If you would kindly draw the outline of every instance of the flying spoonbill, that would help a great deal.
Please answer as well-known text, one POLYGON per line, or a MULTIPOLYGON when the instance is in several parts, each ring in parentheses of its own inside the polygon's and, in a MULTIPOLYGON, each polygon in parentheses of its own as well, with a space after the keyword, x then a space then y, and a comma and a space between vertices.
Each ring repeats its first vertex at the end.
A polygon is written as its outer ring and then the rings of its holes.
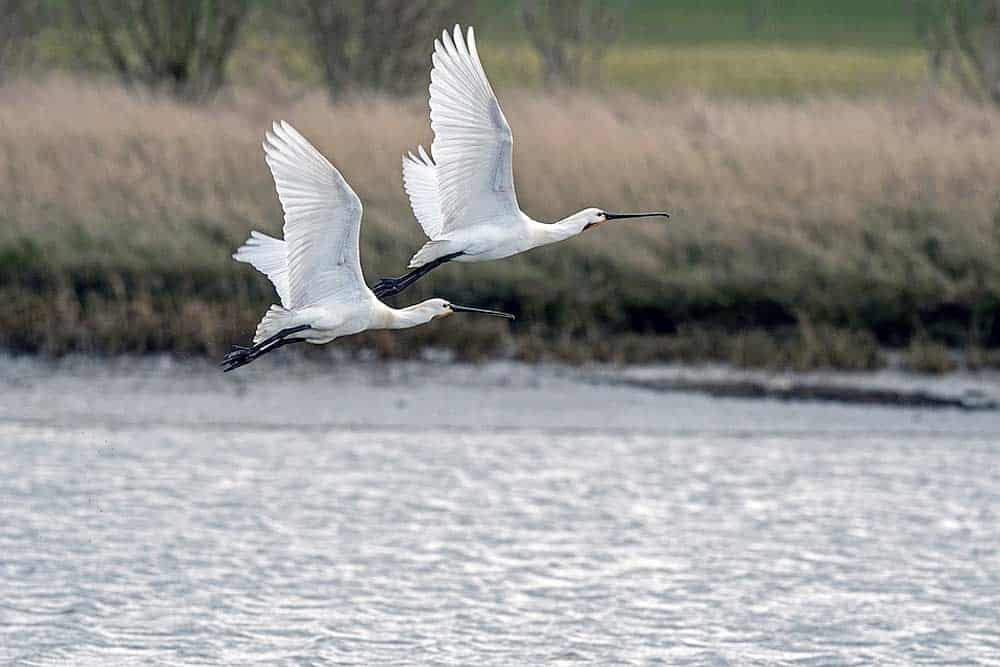
POLYGON ((670 217, 667 212, 612 213, 600 208, 586 208, 555 223, 541 223, 527 216, 518 206, 512 174, 512 133, 481 63, 471 26, 465 39, 457 24, 452 37, 446 30, 434 45, 430 90, 430 119, 434 135, 430 156, 421 146, 403 158, 403 183, 416 218, 430 240, 409 260, 409 272, 396 278, 382 278, 373 289, 378 298, 400 293, 433 269, 449 261, 480 262, 508 257, 541 246, 562 241, 612 220, 653 216, 670 217))
POLYGON ((460 306, 438 297, 403 309, 390 308, 377 299, 364 282, 359 255, 359 242, 362 206, 359 198, 336 168, 287 122, 276 122, 263 143, 266 161, 272 173, 284 214, 284 241, 255 231, 233 256, 238 261, 249 263, 269 277, 275 287, 282 305, 272 305, 256 328, 252 346, 235 346, 221 364, 227 372, 251 362, 260 356, 290 343, 303 342, 325 344, 337 338, 372 329, 401 329, 414 327, 457 312, 476 312, 513 319, 512 314, 460 306))

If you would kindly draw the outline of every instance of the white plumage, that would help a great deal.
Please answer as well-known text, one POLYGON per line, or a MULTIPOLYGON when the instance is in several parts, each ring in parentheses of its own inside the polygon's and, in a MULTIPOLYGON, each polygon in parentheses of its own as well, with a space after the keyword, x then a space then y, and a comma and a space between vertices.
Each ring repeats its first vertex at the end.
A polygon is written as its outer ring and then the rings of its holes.
POLYGON ((430 116, 434 139, 431 148, 437 167, 444 233, 479 223, 492 221, 499 217, 516 215, 519 211, 513 183, 512 162, 513 139, 510 128, 484 72, 477 53, 473 29, 469 28, 467 44, 463 39, 460 28, 456 25, 453 39, 446 31, 435 43, 430 89, 430 116))
POLYGON ((264 143, 265 159, 272 173, 284 214, 283 234, 287 248, 287 258, 289 290, 289 309, 302 309, 325 301, 352 302, 363 300, 366 289, 360 263, 359 246, 362 209, 361 201, 342 176, 322 155, 288 123, 275 123, 273 132, 267 134, 264 143))
POLYGON ((615 218, 654 216, 670 217, 666 213, 616 214, 590 207, 551 225, 535 221, 520 210, 515 191, 512 167, 513 134, 482 66, 471 26, 465 36, 457 24, 452 33, 446 31, 434 43, 430 89, 430 119, 434 137, 429 156, 422 146, 403 158, 403 182, 416 218, 430 240, 409 261, 410 274, 381 280, 374 288, 379 297, 400 292, 435 267, 447 261, 478 262, 499 259, 568 238, 615 218))
POLYGON ((249 239, 236 252, 232 257, 238 261, 248 263, 252 265, 267 276, 273 284, 279 296, 281 304, 286 308, 291 307, 288 279, 287 251, 285 241, 278 239, 257 231, 252 231, 249 239))
POLYGON ((364 282, 360 261, 359 245, 362 206, 359 198, 336 168, 287 122, 276 122, 263 143, 266 161, 272 173, 284 214, 283 241, 255 231, 233 256, 238 261, 249 263, 267 276, 275 287, 282 305, 272 305, 256 328, 253 347, 236 347, 223 361, 226 371, 233 370, 282 345, 299 341, 322 344, 339 337, 377 328, 409 328, 459 311, 474 311, 511 318, 507 314, 458 306, 441 299, 431 299, 406 309, 393 309, 380 302, 364 282))
POLYGON ((416 156, 412 152, 403 158, 403 175, 404 189, 408 196, 414 213, 425 234, 431 239, 441 235, 443 223, 440 201, 438 195, 438 179, 435 166, 421 145, 416 156))

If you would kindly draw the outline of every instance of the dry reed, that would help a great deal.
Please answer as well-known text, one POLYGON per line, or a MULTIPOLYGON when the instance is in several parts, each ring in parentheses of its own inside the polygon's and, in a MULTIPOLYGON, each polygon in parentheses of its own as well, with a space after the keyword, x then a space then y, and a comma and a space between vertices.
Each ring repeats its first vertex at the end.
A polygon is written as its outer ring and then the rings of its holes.
MULTIPOLYGON (((558 246, 492 264, 444 267, 404 296, 405 303, 432 293, 517 311, 516 338, 540 339, 547 350, 578 340, 595 350, 609 334, 675 335, 693 326, 716 332, 788 332, 807 347, 781 362, 796 365, 852 365, 837 353, 816 352, 816 331, 843 333, 844 342, 866 336, 888 344, 906 345, 915 331, 946 344, 1000 345, 1000 115, 950 100, 720 101, 694 96, 655 100, 626 95, 566 94, 555 96, 505 90, 502 101, 515 133, 515 174, 521 207, 540 219, 555 219, 590 204, 616 210, 668 207, 675 215, 671 223, 635 222, 610 225, 558 246)), ((271 297, 265 280, 228 257, 251 228, 280 231, 280 211, 258 145, 272 118, 289 119, 340 167, 366 204, 362 255, 369 280, 399 271, 422 239, 400 187, 400 154, 430 137, 425 100, 360 97, 331 107, 319 91, 294 99, 237 90, 205 109, 139 97, 111 85, 55 78, 0 88, 0 288, 21 307, 8 309, 0 327, 0 344, 23 350, 147 350, 218 351, 234 336, 247 331, 271 297)), ((450 344, 436 329, 405 340, 450 344)), ((740 339, 731 355, 746 354, 747 341, 740 339)))

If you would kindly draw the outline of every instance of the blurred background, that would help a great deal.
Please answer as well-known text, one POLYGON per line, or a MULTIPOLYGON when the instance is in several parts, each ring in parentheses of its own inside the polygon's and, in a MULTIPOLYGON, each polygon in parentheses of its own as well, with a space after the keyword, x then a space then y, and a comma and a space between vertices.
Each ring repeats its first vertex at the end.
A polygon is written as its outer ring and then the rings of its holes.
POLYGON ((721 361, 748 367, 795 369, 875 369, 898 357, 906 368, 932 372, 1000 365, 1000 6, 998 0, 824 0, 441 1, 217 0, 0 0, 0 299, 0 346, 17 353, 168 353, 215 356, 247 337, 274 296, 268 280, 229 256, 253 228, 280 233, 280 209, 259 146, 264 131, 278 117, 294 122, 343 172, 366 205, 361 252, 368 281, 399 273, 422 239, 401 187, 400 156, 420 143, 430 145, 427 92, 433 38, 456 22, 475 24, 484 64, 515 133, 515 181, 522 206, 536 218, 552 221, 588 205, 629 210, 664 207, 675 214, 670 224, 624 224, 501 262, 442 269, 398 299, 407 304, 434 294, 519 315, 513 326, 489 318, 340 341, 342 349, 375 351, 380 357, 412 357, 429 347, 451 349, 459 359, 498 357, 572 361, 721 361))
POLYGON ((1000 0, 585 0, 368 0, 0 0, 0 663, 43 665, 175 664, 978 664, 999 654, 1000 530, 1000 0), (260 144, 273 119, 288 119, 338 166, 363 200, 362 259, 368 281, 399 274, 423 240, 401 186, 401 155, 431 140, 427 98, 433 38, 458 22, 475 24, 479 52, 515 135, 514 170, 520 205, 535 218, 552 221, 585 207, 671 210, 670 222, 626 221, 503 261, 442 267, 394 301, 403 306, 433 295, 516 313, 517 321, 468 317, 281 352, 225 376, 216 365, 230 344, 245 343, 275 295, 267 279, 229 256, 254 228, 280 235, 281 212, 260 144))

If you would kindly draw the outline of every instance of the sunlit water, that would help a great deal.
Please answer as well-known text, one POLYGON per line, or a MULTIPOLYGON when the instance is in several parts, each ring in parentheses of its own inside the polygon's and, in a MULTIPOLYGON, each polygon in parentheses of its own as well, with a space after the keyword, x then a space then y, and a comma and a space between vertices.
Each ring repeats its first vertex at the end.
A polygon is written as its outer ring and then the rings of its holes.
MULTIPOLYGON (((68 419, 66 411, 47 421, 26 407, 27 418, 0 418, 0 664, 351 664, 749 663, 844 664, 999 661, 1000 633, 1000 429, 887 429, 838 430, 841 421, 911 419, 917 413, 816 407, 817 433, 781 427, 781 415, 795 406, 659 396, 663 411, 701 410, 716 427, 673 429, 527 428, 291 426, 255 424, 68 419), (743 415, 740 430, 722 428, 735 411, 743 415)), ((961 424, 961 414, 921 412, 923 422, 961 424)))

